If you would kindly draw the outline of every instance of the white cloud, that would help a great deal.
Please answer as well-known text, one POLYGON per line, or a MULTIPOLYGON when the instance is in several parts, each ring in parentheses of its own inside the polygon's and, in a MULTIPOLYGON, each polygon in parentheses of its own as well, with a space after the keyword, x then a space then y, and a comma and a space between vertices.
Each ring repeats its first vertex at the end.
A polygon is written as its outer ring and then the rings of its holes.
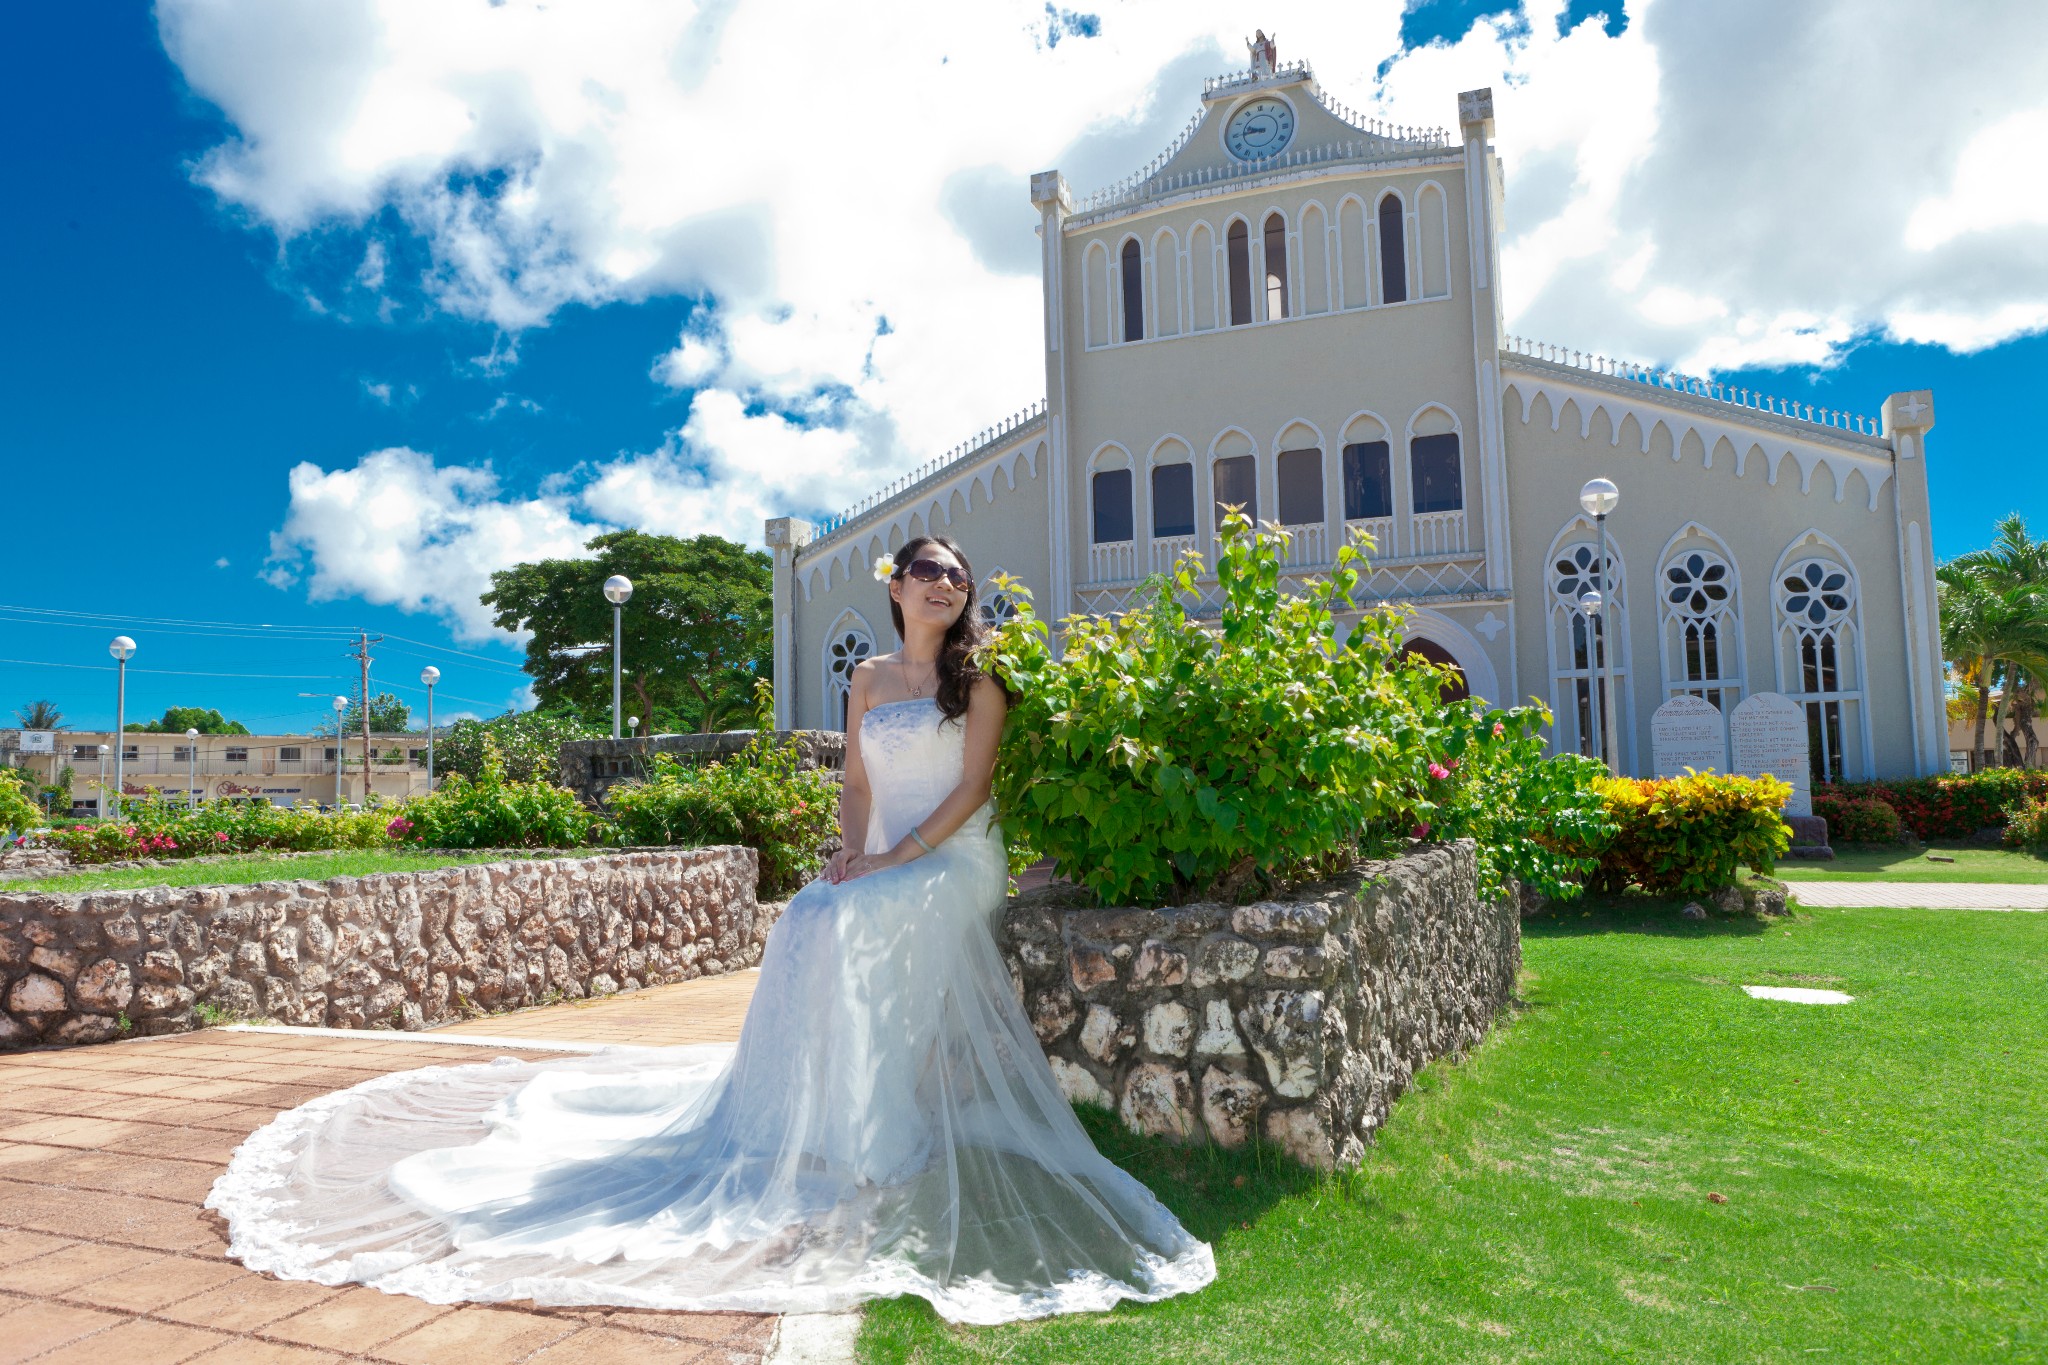
POLYGON ((225 569, 230 567, 230 561, 226 556, 216 558, 214 566, 219 569, 225 569))
MULTIPOLYGON (((165 46, 194 90, 221 108, 234 132, 199 162, 200 182, 283 240, 286 262, 333 257, 307 248, 353 233, 362 245, 346 288, 423 291, 430 305, 499 329, 483 372, 516 366, 519 334, 566 307, 678 294, 707 300, 669 352, 646 360, 657 382, 695 391, 688 421, 650 453, 617 457, 539 501, 608 520, 758 537, 761 514, 832 510, 1040 394, 1043 382, 1028 173, 1058 165, 1083 193, 1144 164, 1197 107, 1201 76, 1243 64, 1244 8, 1216 0, 1106 9, 1097 38, 1067 28, 1054 48, 1042 2, 872 7, 752 0, 456 3, 434 0, 160 0, 165 46)), ((1870 332, 1972 350, 2048 325, 2048 202, 2035 175, 2048 85, 2048 6, 2015 0, 1930 11, 1920 0, 1736 0, 1713 6, 1634 0, 1620 37, 1591 21, 1558 35, 1559 0, 1531 0, 1529 15, 1482 21, 1456 43, 1399 53, 1400 0, 1275 0, 1257 17, 1343 101, 1403 123, 1450 124, 1458 90, 1493 86, 1509 192, 1502 272, 1510 325, 1526 334, 1608 354, 1695 367, 1827 363, 1870 332)), ((313 557, 315 583, 381 579, 341 564, 324 576, 295 484, 288 539, 313 557)), ((464 516, 532 505, 462 486, 464 516)))
POLYGON ((271 535, 269 581, 280 588, 295 585, 303 573, 314 601, 354 596, 376 604, 442 614, 460 635, 478 640, 493 635, 489 613, 476 599, 488 586, 490 572, 528 558, 580 556, 586 539, 608 528, 579 521, 568 501, 560 497, 502 498, 496 477, 487 467, 439 466, 427 455, 402 447, 372 452, 351 468, 327 472, 308 462, 297 465, 289 474, 290 508, 284 527, 271 535))

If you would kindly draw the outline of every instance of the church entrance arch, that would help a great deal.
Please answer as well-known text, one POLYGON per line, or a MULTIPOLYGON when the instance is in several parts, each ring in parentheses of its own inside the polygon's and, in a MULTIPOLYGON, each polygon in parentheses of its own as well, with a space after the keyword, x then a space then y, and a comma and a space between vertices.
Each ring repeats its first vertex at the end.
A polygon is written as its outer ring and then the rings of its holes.
POLYGON ((1462 624, 1434 610, 1410 605, 1403 626, 1403 653, 1418 655, 1456 670, 1462 680, 1462 690, 1445 693, 1446 699, 1476 698, 1499 706, 1503 694, 1492 658, 1476 636, 1462 624))
POLYGON ((1466 674, 1456 657, 1445 647, 1430 639, 1414 638, 1405 642, 1400 653, 1405 657, 1416 657, 1447 668, 1454 675, 1440 687, 1440 699, 1447 704, 1469 699, 1471 692, 1466 674))

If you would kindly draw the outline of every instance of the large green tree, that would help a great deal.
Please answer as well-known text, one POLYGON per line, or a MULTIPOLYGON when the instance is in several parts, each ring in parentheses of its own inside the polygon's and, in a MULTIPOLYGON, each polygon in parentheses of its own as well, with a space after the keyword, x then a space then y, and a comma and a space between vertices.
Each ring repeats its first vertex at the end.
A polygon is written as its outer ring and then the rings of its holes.
MULTIPOLYGON (((383 692, 371 698, 369 709, 370 730, 377 734, 392 734, 407 733, 410 723, 410 707, 391 693, 383 692)), ((359 734, 361 727, 361 705, 353 701, 344 715, 343 728, 346 733, 359 734)))
POLYGON ((242 723, 226 719, 218 709, 180 706, 169 706, 161 719, 149 722, 129 722, 124 729, 129 732, 175 734, 181 735, 193 728, 206 735, 248 735, 252 732, 242 723))
POLYGON ((54 703, 48 700, 36 700, 17 710, 16 715, 21 728, 31 730, 57 730, 69 728, 64 721, 63 715, 54 703))
POLYGON ((770 666, 770 558, 712 534, 688 539, 626 531, 597 536, 586 545, 592 558, 543 560, 496 572, 482 602, 494 611, 495 624, 508 631, 530 631, 526 664, 541 708, 569 707, 586 716, 610 717, 613 612, 601 589, 608 576, 621 573, 635 584, 623 617, 624 709, 643 718, 642 732, 658 729, 706 731, 744 723, 752 713, 752 685, 770 666))

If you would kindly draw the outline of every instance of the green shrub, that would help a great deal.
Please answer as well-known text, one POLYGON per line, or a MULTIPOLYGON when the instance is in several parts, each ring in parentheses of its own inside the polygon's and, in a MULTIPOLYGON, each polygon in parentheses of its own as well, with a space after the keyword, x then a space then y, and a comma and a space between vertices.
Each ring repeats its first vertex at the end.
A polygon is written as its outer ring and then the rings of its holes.
POLYGON ((2008 809, 2003 842, 2010 847, 2048 855, 2048 795, 2021 800, 2008 809))
POLYGON ((989 666, 1016 699, 1000 750, 994 793, 1008 836, 1054 859, 1063 875, 1088 888, 1102 903, 1149 905, 1243 895, 1256 887, 1331 874, 1395 834, 1471 834, 1481 839, 1490 886, 1514 875, 1550 886, 1586 862, 1582 855, 1545 848, 1533 838, 1535 806, 1498 811, 1498 800, 1564 801, 1566 824, 1597 814, 1589 797, 1572 797, 1583 770, 1568 763, 1521 775, 1512 770, 1540 752, 1541 711, 1492 712, 1440 702, 1441 670, 1401 655, 1402 616, 1390 608, 1367 611, 1340 646, 1333 613, 1352 610, 1361 552, 1345 545, 1330 576, 1303 584, 1298 595, 1281 591, 1281 537, 1232 512, 1222 529, 1217 578, 1224 601, 1213 624, 1190 613, 1202 560, 1193 554, 1147 584, 1136 607, 1117 616, 1069 618, 1059 657, 1021 584, 1003 582, 1019 609, 988 643, 989 666))
POLYGON ((41 809, 31 794, 34 790, 34 778, 25 770, 10 766, 0 766, 0 833, 19 833, 40 827, 44 822, 41 809))
POLYGON ((663 753, 653 756, 645 780, 616 785, 606 797, 619 841, 628 844, 703 846, 734 843, 755 849, 759 857, 758 894, 765 898, 780 898, 795 891, 817 874, 824 863, 819 850, 836 835, 839 779, 831 770, 801 768, 799 749, 792 743, 777 744, 763 729, 742 753, 724 761, 691 766, 663 753))
POLYGON ((263 851, 309 851, 339 849, 370 849, 389 846, 389 809, 323 812, 311 806, 279 807, 266 802, 204 802, 195 807, 154 794, 123 802, 122 819, 55 827, 45 837, 47 842, 70 851, 75 862, 84 864, 141 859, 172 859, 263 851))
POLYGON ((457 722, 436 740, 436 776, 460 775, 475 783, 483 778, 486 751, 495 746, 505 779, 517 783, 555 781, 560 775, 560 745, 571 740, 599 737, 609 732, 569 710, 512 713, 483 721, 465 720, 457 722))
POLYGON ((1602 890, 1617 891, 1632 883, 1653 894, 1704 895, 1733 884, 1742 866, 1766 876, 1789 845, 1790 831, 1780 813, 1792 788, 1776 778, 1694 773, 1678 779, 1603 778, 1597 784, 1617 832, 1601 853, 1597 881, 1602 890))
POLYGON ((1897 812, 1904 827, 1925 841, 1965 839, 1986 828, 2004 825, 2008 808, 2022 801, 2048 797, 2048 769, 1993 768, 1970 774, 1825 785, 1814 789, 1815 806, 1828 797, 1882 800, 1897 812))
POLYGON ((1814 814, 1828 821, 1831 842, 1875 844, 1898 844, 1903 838, 1901 815, 1887 802, 1874 797, 1852 797, 1829 793, 1814 797, 1813 806, 1814 814))
POLYGON ((458 774, 449 777, 433 794, 410 801, 396 811, 380 811, 386 838, 429 848, 570 848, 584 845, 597 821, 571 791, 543 781, 511 781, 494 743, 486 742, 481 773, 475 781, 458 774))

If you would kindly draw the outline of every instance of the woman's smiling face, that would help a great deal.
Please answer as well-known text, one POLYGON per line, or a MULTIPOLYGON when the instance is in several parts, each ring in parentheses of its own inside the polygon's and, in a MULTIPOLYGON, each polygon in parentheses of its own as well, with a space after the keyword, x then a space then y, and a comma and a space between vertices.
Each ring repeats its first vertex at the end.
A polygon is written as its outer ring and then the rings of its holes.
MULTIPOLYGON (((968 593, 943 576, 932 582, 922 582, 910 576, 907 571, 889 583, 889 594, 903 613, 906 627, 915 622, 943 632, 957 620, 967 604, 968 593)), ((964 571, 964 566, 958 557, 942 545, 926 542, 905 560, 906 564, 917 559, 929 559, 947 569, 964 571)))

